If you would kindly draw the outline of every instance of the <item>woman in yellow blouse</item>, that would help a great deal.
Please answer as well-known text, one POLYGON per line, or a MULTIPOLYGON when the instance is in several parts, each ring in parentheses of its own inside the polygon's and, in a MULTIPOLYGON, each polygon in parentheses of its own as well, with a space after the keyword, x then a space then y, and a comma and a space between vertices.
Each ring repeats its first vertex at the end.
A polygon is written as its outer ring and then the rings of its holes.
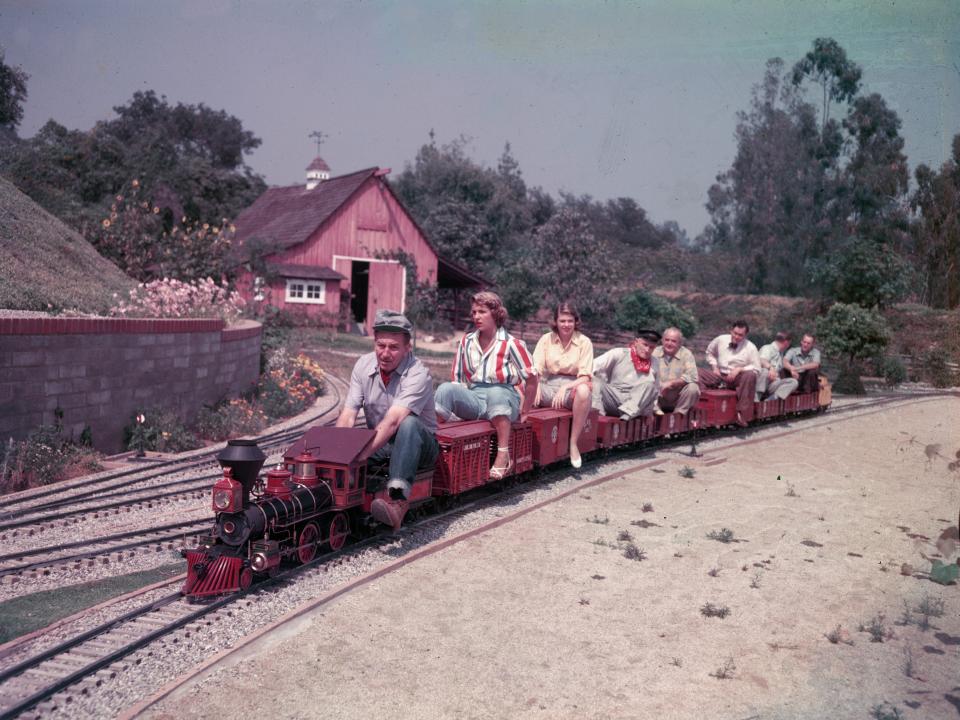
POLYGON ((564 407, 573 411, 569 451, 571 464, 575 468, 582 467, 578 442, 591 406, 591 381, 593 370, 593 346, 590 340, 579 332, 580 324, 580 315, 570 303, 562 303, 555 309, 552 325, 553 331, 542 336, 536 345, 533 355, 534 366, 540 379, 537 392, 536 405, 542 407, 550 406, 557 409, 564 407))

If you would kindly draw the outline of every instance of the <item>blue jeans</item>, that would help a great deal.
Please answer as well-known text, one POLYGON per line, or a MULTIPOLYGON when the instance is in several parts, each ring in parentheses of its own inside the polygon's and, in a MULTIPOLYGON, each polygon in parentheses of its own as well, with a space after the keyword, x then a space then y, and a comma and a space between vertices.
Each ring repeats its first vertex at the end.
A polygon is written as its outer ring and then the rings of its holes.
POLYGON ((438 415, 448 420, 452 414, 463 420, 485 419, 490 420, 499 416, 507 416, 511 422, 518 420, 520 407, 520 396, 512 386, 504 384, 476 383, 470 387, 457 383, 447 382, 439 386, 435 395, 435 403, 438 415))
POLYGON ((389 479, 387 487, 393 496, 398 489, 404 498, 408 498, 413 480, 418 470, 431 468, 435 463, 439 452, 439 447, 435 437, 424 425, 418 416, 410 414, 401 423, 393 438, 385 445, 371 455, 372 460, 385 460, 389 458, 389 479))

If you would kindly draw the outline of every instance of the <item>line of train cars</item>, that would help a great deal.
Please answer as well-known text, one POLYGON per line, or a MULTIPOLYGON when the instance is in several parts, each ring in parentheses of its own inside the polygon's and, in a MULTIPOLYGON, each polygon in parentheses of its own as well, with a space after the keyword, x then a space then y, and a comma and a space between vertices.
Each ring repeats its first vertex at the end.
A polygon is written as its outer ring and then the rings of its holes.
MULTIPOLYGON (((188 566, 182 593, 192 601, 248 588, 256 575, 274 575, 284 561, 310 562, 321 549, 340 550, 351 536, 363 536, 376 528, 369 511, 374 498, 386 496, 384 468, 356 461, 375 435, 372 429, 313 427, 287 450, 282 463, 261 477, 259 472, 266 458, 253 440, 231 440, 218 457, 224 473, 212 489, 212 508, 216 515, 212 532, 200 538, 197 546, 182 550, 188 566)), ((430 504, 443 505, 452 498, 491 481, 488 476, 495 445, 493 428, 487 420, 440 424, 437 434, 441 454, 434 469, 419 474, 413 484, 408 517, 419 515, 430 504)), ((688 416, 671 413, 626 421, 591 413, 578 443, 582 454, 653 442, 668 435, 680 436, 735 424, 737 398, 732 390, 707 390, 688 416)), ((571 416, 567 410, 540 409, 530 412, 527 421, 514 423, 511 440, 515 477, 567 459, 571 416)), ((825 410, 830 403, 830 385, 823 385, 818 393, 794 394, 785 399, 756 402, 754 423, 825 410)))

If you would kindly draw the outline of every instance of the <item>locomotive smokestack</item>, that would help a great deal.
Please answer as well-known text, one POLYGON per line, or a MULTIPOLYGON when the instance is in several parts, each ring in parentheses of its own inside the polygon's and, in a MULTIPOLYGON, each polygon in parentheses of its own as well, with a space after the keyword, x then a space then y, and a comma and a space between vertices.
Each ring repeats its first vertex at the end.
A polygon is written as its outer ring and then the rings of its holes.
POLYGON ((241 484, 243 488, 242 506, 246 507, 249 501, 249 495, 266 457, 254 440, 241 439, 229 440, 226 447, 217 455, 217 459, 222 467, 229 467, 232 472, 232 478, 241 484))

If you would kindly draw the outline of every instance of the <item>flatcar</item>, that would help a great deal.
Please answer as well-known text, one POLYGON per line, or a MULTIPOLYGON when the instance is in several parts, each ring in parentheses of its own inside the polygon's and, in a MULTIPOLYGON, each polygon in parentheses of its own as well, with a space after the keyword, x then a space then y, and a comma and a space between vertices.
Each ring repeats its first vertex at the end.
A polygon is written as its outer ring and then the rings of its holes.
MULTIPOLYGON (((217 456, 224 472, 213 487, 211 503, 215 518, 210 533, 200 538, 196 546, 181 551, 187 562, 187 577, 181 593, 193 600, 247 589, 257 576, 275 574, 283 562, 309 563, 321 549, 338 550, 353 536, 361 536, 377 528, 369 510, 376 497, 386 498, 384 467, 358 461, 375 435, 371 429, 312 427, 285 452, 282 463, 260 476, 265 456, 253 440, 231 440, 217 456)), ((436 435, 441 450, 435 468, 417 475, 413 484, 408 517, 488 483, 495 433, 488 421, 467 421, 441 424, 436 435)), ((698 404, 686 416, 673 413, 624 421, 590 412, 578 444, 583 455, 656 442, 668 436, 681 437, 736 423, 736 393, 730 390, 705 390, 698 404)), ((513 423, 510 444, 514 464, 511 480, 567 459, 572 413, 545 407, 530 412, 526 421, 513 423)), ((822 381, 820 392, 790 395, 786 400, 771 400, 755 403, 754 424, 778 421, 791 416, 824 411, 831 403, 830 385, 822 381)))

